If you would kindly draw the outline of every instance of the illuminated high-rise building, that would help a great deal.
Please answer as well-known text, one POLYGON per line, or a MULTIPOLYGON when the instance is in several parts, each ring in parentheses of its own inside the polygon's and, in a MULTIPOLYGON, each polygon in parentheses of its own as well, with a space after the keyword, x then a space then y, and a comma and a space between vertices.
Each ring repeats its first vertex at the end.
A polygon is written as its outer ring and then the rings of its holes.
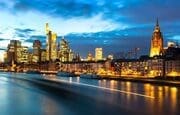
POLYGON ((7 62, 7 51, 5 51, 3 56, 4 60, 4 62, 7 62))
POLYGON ((74 56, 74 54, 70 48, 69 57, 69 61, 72 61, 74 56))
POLYGON ((11 39, 10 44, 8 44, 7 52, 7 56, 5 62, 12 63, 10 62, 21 63, 28 63, 28 47, 24 46, 21 46, 21 42, 18 40, 12 40, 11 39))
POLYGON ((33 62, 41 62, 41 42, 39 40, 35 40, 33 43, 33 62))
POLYGON ((65 62, 74 60, 73 59, 73 53, 69 46, 69 44, 64 38, 63 36, 60 42, 58 54, 58 56, 60 60, 60 61, 65 62))
POLYGON ((33 63, 33 53, 32 52, 28 52, 28 63, 31 63, 29 64, 33 63))
POLYGON ((162 34, 160 30, 160 25, 159 27, 158 19, 153 33, 153 35, 151 41, 150 56, 151 57, 155 56, 162 55, 163 51, 163 38, 162 34))
POLYGON ((46 49, 41 49, 41 61, 44 62, 46 61, 46 49))
POLYGON ((7 63, 14 61, 15 62, 19 62, 19 58, 21 57, 21 42, 18 40, 10 40, 10 43, 8 44, 7 53, 7 57, 6 62, 9 62, 7 63))
POLYGON ((87 61, 92 61, 93 60, 93 56, 90 52, 89 54, 88 52, 87 61))
POLYGON ((46 37, 47 35, 46 44, 47 42, 46 51, 46 60, 49 61, 55 61, 57 58, 57 46, 56 42, 57 38, 57 34, 52 32, 49 28, 49 26, 47 22, 46 24, 46 37))
POLYGON ((79 54, 80 53, 75 54, 73 57, 73 61, 78 62, 82 60, 79 54))
POLYGON ((21 46, 20 53, 20 55, 18 59, 18 63, 28 63, 28 47, 26 46, 21 46))
POLYGON ((95 51, 95 60, 103 60, 103 49, 101 48, 96 48, 95 51))

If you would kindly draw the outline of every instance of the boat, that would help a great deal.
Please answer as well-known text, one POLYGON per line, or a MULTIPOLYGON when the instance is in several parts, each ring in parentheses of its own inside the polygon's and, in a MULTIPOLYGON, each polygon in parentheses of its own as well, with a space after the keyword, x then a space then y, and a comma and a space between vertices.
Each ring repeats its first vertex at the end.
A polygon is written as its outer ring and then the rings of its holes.
POLYGON ((40 71, 36 70, 27 70, 26 73, 29 74, 40 74, 40 71))
POLYGON ((84 73, 79 76, 82 78, 99 78, 99 75, 98 75, 94 73, 84 73))
POLYGON ((50 75, 56 75, 58 72, 57 71, 53 71, 41 70, 40 72, 41 74, 50 75))
POLYGON ((57 76, 68 77, 76 77, 76 75, 74 73, 62 71, 59 71, 57 74, 57 76))

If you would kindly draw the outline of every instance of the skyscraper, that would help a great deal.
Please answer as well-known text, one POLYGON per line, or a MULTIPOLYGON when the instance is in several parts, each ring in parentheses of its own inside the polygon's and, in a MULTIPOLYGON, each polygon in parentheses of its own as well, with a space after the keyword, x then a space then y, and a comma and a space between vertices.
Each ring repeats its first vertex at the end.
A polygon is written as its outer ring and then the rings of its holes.
POLYGON ((18 60, 19 63, 28 63, 28 47, 26 46, 21 46, 21 50, 19 51, 21 51, 21 55, 18 60))
POLYGON ((18 40, 10 40, 10 43, 8 44, 7 53, 7 60, 5 61, 10 62, 12 62, 12 60, 16 62, 19 62, 19 60, 21 56, 21 42, 18 40))
POLYGON ((163 52, 163 38, 162 34, 160 30, 160 26, 159 25, 158 20, 157 20, 155 28, 153 34, 151 41, 150 56, 151 57, 158 55, 161 55, 163 52))
POLYGON ((68 61, 72 61, 73 59, 73 53, 70 48, 69 45, 69 44, 64 38, 63 36, 60 42, 58 56, 59 54, 59 57, 60 61, 64 62, 68 61))
POLYGON ((101 48, 96 48, 95 51, 95 60, 103 60, 103 49, 101 48))
POLYGON ((57 34, 52 32, 49 28, 49 26, 47 22, 46 24, 46 35, 47 37, 46 42, 47 42, 46 46, 47 44, 46 49, 46 60, 49 61, 55 61, 57 58, 57 47, 56 42, 57 38, 57 34))
POLYGON ((89 54, 88 52, 87 61, 92 61, 93 60, 93 56, 90 52, 89 54))
POLYGON ((46 61, 46 49, 41 49, 41 61, 44 62, 46 61))
POLYGON ((35 40, 33 43, 33 62, 41 62, 41 42, 39 40, 35 40))
POLYGON ((28 63, 28 47, 24 46, 22 46, 20 41, 18 40, 11 40, 9 45, 8 43, 7 53, 7 57, 5 61, 9 63, 13 62, 11 61, 18 63, 28 63))

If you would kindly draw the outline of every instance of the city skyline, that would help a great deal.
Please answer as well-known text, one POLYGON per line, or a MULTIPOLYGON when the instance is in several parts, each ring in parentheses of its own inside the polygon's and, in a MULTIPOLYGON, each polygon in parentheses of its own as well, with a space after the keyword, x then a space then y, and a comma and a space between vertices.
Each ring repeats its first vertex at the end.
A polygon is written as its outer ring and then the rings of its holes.
POLYGON ((78 52, 83 56, 87 56, 88 52, 94 53, 94 49, 97 47, 102 47, 104 51, 105 55, 122 51, 128 51, 136 47, 140 47, 141 54, 149 54, 149 50, 150 42, 154 28, 157 16, 158 17, 161 29, 165 43, 165 47, 167 41, 179 41, 180 35, 179 29, 180 25, 179 16, 176 11, 180 10, 178 6, 180 3, 179 1, 174 2, 166 0, 165 1, 159 0, 152 2, 142 1, 138 1, 134 0, 130 2, 124 1, 126 0, 116 1, 116 0, 112 2, 103 0, 98 2, 95 0, 90 1, 82 0, 78 0, 74 1, 70 0, 66 1, 57 0, 53 1, 48 0, 44 1, 33 0, 31 1, 23 0, 19 0, 15 2, 12 0, 2 0, 0 3, 1 14, 0 31, 1 56, 0 57, 2 61, 2 53, 6 48, 9 41, 14 39, 21 40, 23 45, 30 47, 32 47, 33 40, 37 39, 41 41, 44 47, 46 43, 46 37, 44 27, 45 22, 49 22, 51 27, 53 31, 57 33, 59 39, 64 35, 70 43, 71 48, 76 52, 78 52), (140 10, 143 9, 143 13, 139 13, 140 10))

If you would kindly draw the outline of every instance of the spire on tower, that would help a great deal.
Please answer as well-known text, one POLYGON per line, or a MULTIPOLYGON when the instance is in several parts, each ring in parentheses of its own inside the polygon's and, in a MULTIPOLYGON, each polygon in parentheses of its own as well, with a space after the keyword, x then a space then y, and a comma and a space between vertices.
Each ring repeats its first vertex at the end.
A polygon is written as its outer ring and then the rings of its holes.
POLYGON ((159 26, 159 22, 157 17, 156 24, 156 26, 159 26))
POLYGON ((49 28, 49 24, 47 23, 46 23, 46 28, 45 26, 46 34, 48 34, 50 30, 49 28))
POLYGON ((156 21, 156 25, 154 31, 155 32, 160 32, 160 29, 158 17, 156 21))

